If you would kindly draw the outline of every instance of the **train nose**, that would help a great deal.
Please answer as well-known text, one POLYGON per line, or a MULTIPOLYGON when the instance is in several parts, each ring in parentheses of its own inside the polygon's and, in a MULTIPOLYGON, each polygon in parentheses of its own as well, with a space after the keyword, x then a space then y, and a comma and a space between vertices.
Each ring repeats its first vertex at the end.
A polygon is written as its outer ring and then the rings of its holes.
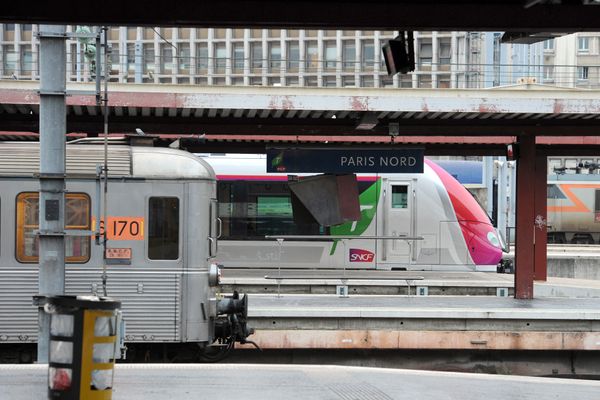
POLYGON ((495 265, 499 263, 502 257, 502 248, 500 240, 496 231, 491 224, 474 221, 459 221, 469 252, 473 261, 477 265, 495 265))

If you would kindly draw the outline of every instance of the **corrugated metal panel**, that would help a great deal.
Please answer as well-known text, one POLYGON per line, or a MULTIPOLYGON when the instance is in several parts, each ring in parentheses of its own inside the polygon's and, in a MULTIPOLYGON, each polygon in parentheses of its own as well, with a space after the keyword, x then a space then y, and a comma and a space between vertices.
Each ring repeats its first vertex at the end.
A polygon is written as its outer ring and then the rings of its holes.
MULTIPOLYGON (((0 143, 0 175, 9 176, 25 176, 39 173, 39 143, 0 143)), ((67 145, 67 174, 83 175, 96 175, 96 165, 104 165, 104 148, 100 145, 77 145, 67 145)), ((131 154, 129 146, 112 146, 108 154, 109 172, 109 176, 118 177, 131 175, 131 154)))
POLYGON ((0 271, 0 344, 8 342, 13 343, 18 343, 35 342, 37 338, 38 325, 37 324, 37 308, 32 305, 32 296, 38 292, 38 283, 37 274, 31 273, 34 271, 25 272, 21 274, 7 273, 0 271))
MULTIPOLYGON (((123 314, 126 324, 127 341, 145 342, 180 341, 180 308, 179 303, 181 296, 180 275, 174 273, 154 274, 141 274, 121 274, 109 278, 107 287, 108 295, 121 301, 123 314)), ((101 287, 100 270, 96 278, 91 278, 90 273, 80 274, 67 274, 66 291, 69 294, 92 294, 92 287, 94 282, 99 295, 101 293, 101 287)))
MULTIPOLYGON (((127 342, 176 342, 181 340, 180 318, 181 306, 181 275, 175 273, 153 274, 136 273, 138 274, 121 274, 109 278, 108 287, 108 295, 120 300, 126 324, 127 342)), ((25 268, 21 274, 14 271, 0 271, 0 343, 16 343, 35 342, 37 338, 37 308, 32 305, 32 296, 38 293, 38 271, 25 268)), ((85 273, 67 273, 65 294, 78 295, 93 294, 94 285, 98 295, 102 295, 101 273, 99 269, 95 275, 91 275, 89 270, 85 273)))

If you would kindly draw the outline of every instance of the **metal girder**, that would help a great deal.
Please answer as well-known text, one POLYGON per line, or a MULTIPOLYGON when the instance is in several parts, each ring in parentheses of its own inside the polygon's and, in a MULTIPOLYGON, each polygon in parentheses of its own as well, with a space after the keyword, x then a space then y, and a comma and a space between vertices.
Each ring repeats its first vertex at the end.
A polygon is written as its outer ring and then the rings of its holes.
POLYGON ((402 1, 377 0, 366 2, 327 0, 294 0, 286 2, 283 8, 280 2, 272 0, 230 0, 222 2, 203 0, 184 0, 175 2, 131 0, 126 2, 115 0, 87 4, 83 7, 75 7, 71 1, 56 0, 52 2, 37 2, 34 8, 27 2, 4 2, 0 22, 61 23, 95 25, 138 26, 203 26, 308 28, 371 29, 396 30, 400 27, 405 30, 471 30, 539 32, 598 30, 600 26, 600 7, 586 6, 584 2, 562 2, 557 4, 541 3, 526 7, 527 2, 521 0, 459 1, 406 0, 402 1))

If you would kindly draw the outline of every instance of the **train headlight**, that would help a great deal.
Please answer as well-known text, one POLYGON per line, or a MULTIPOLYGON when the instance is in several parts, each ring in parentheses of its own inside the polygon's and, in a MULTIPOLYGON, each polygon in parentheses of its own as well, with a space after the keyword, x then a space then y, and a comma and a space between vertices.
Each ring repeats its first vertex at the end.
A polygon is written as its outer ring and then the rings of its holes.
POLYGON ((214 264, 210 264, 209 271, 209 286, 214 287, 214 286, 218 286, 220 284, 221 276, 221 269, 219 265, 212 263, 214 264))
POLYGON ((498 238, 494 232, 490 231, 489 233, 488 231, 487 237, 488 241, 495 247, 499 248, 501 247, 500 242, 498 238))

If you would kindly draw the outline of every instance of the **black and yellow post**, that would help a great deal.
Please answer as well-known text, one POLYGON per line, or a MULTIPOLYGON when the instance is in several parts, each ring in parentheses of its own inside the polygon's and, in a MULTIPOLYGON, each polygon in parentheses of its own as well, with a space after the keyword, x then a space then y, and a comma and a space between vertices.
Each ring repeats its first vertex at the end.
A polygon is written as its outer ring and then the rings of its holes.
POLYGON ((45 309, 51 316, 50 330, 48 398, 56 400, 112 400, 112 393, 117 337, 117 314, 121 303, 105 297, 87 296, 55 296, 46 299, 45 309))

